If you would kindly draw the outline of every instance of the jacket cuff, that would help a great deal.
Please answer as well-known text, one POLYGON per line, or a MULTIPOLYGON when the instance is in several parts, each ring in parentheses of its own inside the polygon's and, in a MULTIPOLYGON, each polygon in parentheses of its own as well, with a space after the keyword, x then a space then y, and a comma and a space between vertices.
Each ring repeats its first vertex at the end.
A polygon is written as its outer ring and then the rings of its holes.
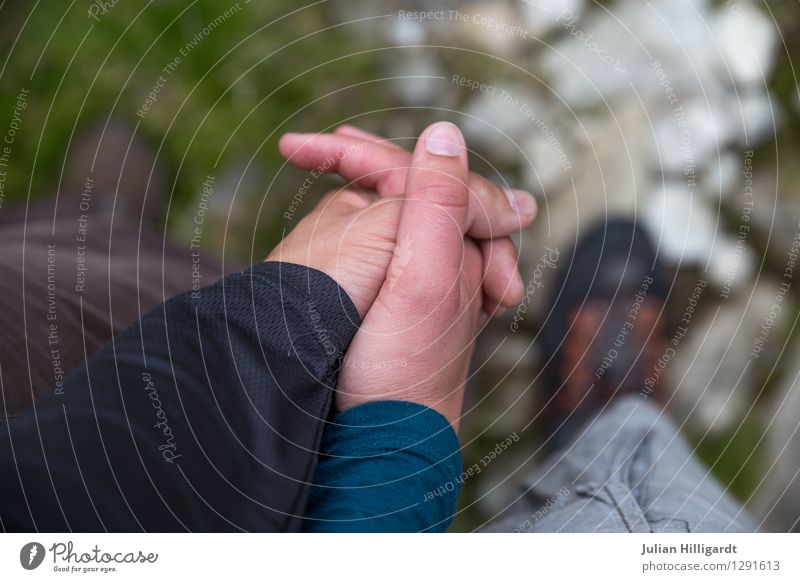
POLYGON ((261 279, 267 279, 277 284, 282 304, 287 304, 291 295, 298 296, 304 299, 308 326, 306 333, 314 334, 327 355, 334 356, 340 361, 362 322, 355 306, 345 291, 337 282, 324 272, 304 266, 286 262, 266 262, 254 266, 243 273, 250 275, 254 281, 261 279))
POLYGON ((447 529, 455 513, 462 482, 460 445, 453 428, 444 416, 434 410, 415 403, 399 401, 377 401, 356 406, 338 415, 327 427, 323 438, 321 463, 315 476, 315 486, 310 517, 316 521, 305 527, 313 531, 418 531, 441 532, 447 529))

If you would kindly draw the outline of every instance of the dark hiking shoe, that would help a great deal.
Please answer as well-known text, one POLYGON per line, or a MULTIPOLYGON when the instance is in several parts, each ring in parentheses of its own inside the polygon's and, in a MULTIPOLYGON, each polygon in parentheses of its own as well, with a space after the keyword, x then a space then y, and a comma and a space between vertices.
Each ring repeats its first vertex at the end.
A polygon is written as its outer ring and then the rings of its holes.
POLYGON ((645 233, 633 221, 613 219, 592 229, 578 240, 571 264, 563 264, 558 274, 551 310, 542 329, 548 390, 543 413, 548 449, 554 450, 569 442, 580 427, 614 398, 622 394, 636 394, 643 398, 659 399, 659 387, 664 385, 663 371, 654 371, 667 346, 665 301, 667 293, 663 274, 652 245, 645 233))

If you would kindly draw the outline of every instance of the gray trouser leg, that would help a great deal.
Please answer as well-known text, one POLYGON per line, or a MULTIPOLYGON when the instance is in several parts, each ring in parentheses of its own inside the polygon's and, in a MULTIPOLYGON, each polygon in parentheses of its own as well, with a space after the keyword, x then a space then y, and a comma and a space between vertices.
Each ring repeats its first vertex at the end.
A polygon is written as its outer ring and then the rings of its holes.
POLYGON ((587 424, 571 445, 556 453, 526 481, 527 487, 514 504, 486 529, 490 531, 553 532, 744 532, 757 530, 756 524, 740 505, 728 494, 704 465, 694 457, 686 442, 661 408, 636 395, 622 398, 587 424))

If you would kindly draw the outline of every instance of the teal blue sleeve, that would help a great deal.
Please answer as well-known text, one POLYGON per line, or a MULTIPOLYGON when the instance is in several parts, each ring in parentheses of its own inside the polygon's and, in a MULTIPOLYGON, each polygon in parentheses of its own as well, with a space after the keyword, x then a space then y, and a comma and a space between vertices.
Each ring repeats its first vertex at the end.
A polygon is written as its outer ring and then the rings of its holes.
POLYGON ((325 430, 319 464, 315 472, 306 515, 305 530, 313 532, 442 532, 447 529, 454 515, 462 481, 460 447, 455 433, 449 422, 438 412, 418 404, 396 401, 382 401, 357 406, 337 416, 325 430))

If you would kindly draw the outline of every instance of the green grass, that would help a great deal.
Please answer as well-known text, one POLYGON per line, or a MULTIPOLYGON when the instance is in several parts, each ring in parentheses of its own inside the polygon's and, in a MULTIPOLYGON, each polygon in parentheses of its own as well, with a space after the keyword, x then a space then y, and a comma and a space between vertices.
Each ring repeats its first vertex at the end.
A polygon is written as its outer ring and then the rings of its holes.
MULTIPOLYGON (((324 8, 318 5, 270 23, 303 5, 285 0, 239 4, 242 8, 205 36, 202 30, 235 3, 201 0, 187 4, 119 2, 96 22, 87 13, 87 3, 41 5, 29 15, 27 5, 12 3, 0 10, 0 54, 6 66, 0 77, 0 133, 5 134, 19 90, 25 88, 31 92, 21 131, 16 136, 5 189, 7 204, 50 195, 58 179, 71 135, 110 116, 140 125, 139 132, 161 146, 160 157, 176 178, 170 223, 181 223, 181 211, 200 191, 205 175, 218 173, 230 163, 243 164, 252 158, 263 175, 272 178, 282 163, 275 149, 279 133, 288 129, 315 130, 336 123, 348 110, 359 111, 371 97, 368 90, 346 91, 303 109, 302 114, 291 117, 320 96, 357 80, 376 77, 374 59, 345 56, 359 49, 341 27, 325 30, 332 25, 324 8), (158 100, 143 119, 136 115, 161 75, 165 78, 158 100), (199 33, 200 41, 181 58, 181 50, 199 33), (175 70, 165 75, 163 69, 178 56, 182 59, 175 70), (334 58, 329 65, 309 70, 334 58)), ((274 212, 262 218, 258 236, 274 241, 279 234, 274 212)), ((262 187, 241 193, 243 202, 257 208, 267 189, 267 180, 262 187)), ((284 193, 276 189, 274 203, 280 207, 284 193)), ((288 187, 294 179, 276 183, 288 187)))

